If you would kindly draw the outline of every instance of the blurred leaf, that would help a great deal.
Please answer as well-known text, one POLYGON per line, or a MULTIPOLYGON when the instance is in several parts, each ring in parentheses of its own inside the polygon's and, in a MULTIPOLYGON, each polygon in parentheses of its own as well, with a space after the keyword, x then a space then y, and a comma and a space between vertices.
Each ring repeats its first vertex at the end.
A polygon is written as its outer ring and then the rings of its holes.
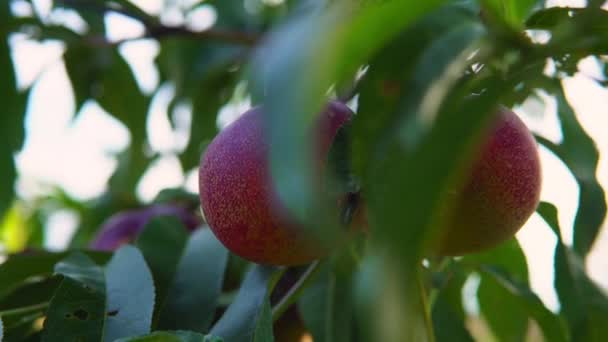
POLYGON ((608 25, 608 11, 599 11, 595 9, 564 7, 551 7, 536 11, 533 15, 529 17, 526 23, 527 28, 534 29, 554 29, 559 25, 573 21, 573 18, 578 18, 583 17, 590 18, 592 13, 595 20, 591 23, 599 30, 605 30, 608 25))
POLYGON ((537 295, 533 293, 529 287, 517 280, 512 278, 506 273, 496 268, 488 266, 481 266, 480 269, 488 278, 506 290, 505 294, 509 294, 509 299, 521 305, 527 312, 538 324, 544 336, 546 341, 569 341, 567 330, 562 318, 547 309, 537 295))
POLYGON ((573 250, 584 257, 590 250, 598 235, 607 212, 605 194, 596 176, 599 158, 599 152, 592 138, 587 134, 578 121, 574 112, 566 99, 563 89, 557 87, 553 90, 557 100, 558 112, 563 138, 561 144, 555 144, 548 140, 541 137, 537 137, 539 141, 566 164, 574 176, 579 186, 578 210, 575 216, 573 250))
MULTIPOLYGON (((4 297, 23 283, 29 280, 52 275, 54 266, 58 262, 68 256, 68 253, 34 252, 27 252, 22 254, 12 255, 2 264, 0 264, 0 279, 3 279, 0 283, 0 299, 4 297)), ((98 263, 104 263, 109 259, 107 253, 91 252, 85 253, 98 263)))
POLYGON ((69 277, 90 287, 94 291, 103 294, 105 293, 105 279, 101 268, 85 255, 79 252, 75 252, 56 264, 54 268, 55 273, 63 275, 65 277, 69 277))
POLYGON ((77 253, 69 256, 56 265, 55 271, 65 276, 51 300, 44 325, 42 341, 58 341, 83 340, 99 341, 102 337, 106 312, 105 299, 105 287, 102 269, 92 260, 83 254, 77 253))
MULTIPOLYGON (((406 300, 412 296, 419 296, 420 288, 416 281, 420 275, 416 271, 422 258, 435 238, 436 229, 443 226, 444 214, 449 208, 448 192, 460 182, 467 162, 483 129, 494 113, 496 106, 502 95, 512 89, 515 81, 490 77, 483 81, 485 90, 481 96, 467 98, 470 90, 464 85, 452 91, 437 113, 429 112, 422 117, 406 118, 405 125, 401 125, 402 140, 390 135, 384 135, 384 144, 378 147, 371 164, 367 198, 369 206, 370 228, 388 251, 389 259, 396 263, 386 270, 396 287, 386 301, 405 303, 399 309, 403 311, 403 319, 411 319, 422 312, 416 301, 406 300), (415 132, 424 132, 411 140, 407 133, 410 128, 415 132)), ((422 334, 424 326, 420 325, 415 328, 402 326, 399 335, 412 334, 418 330, 422 334)), ((415 335, 411 335, 410 340, 415 340, 415 335)))
POLYGON ((2 103, 3 112, 0 118, 0 134, 3 138, 3 142, 0 146, 0 177, 3 181, 5 185, 0 192, 0 218, 10 206, 12 202, 14 194, 14 184, 16 177, 15 164, 13 158, 13 153, 17 150, 21 148, 24 137, 24 118, 27 101, 27 92, 17 90, 13 63, 11 57, 11 53, 8 42, 8 37, 10 32, 12 20, 10 13, 10 1, 3 1, 0 5, 0 100, 2 103))
POLYGON ((252 341, 255 342, 274 342, 273 325, 272 312, 269 299, 267 297, 263 303, 259 315, 258 315, 255 329, 252 341))
POLYGON ((450 304, 445 293, 441 293, 438 297, 433 307, 432 314, 433 323, 435 338, 436 342, 473 342, 474 340, 470 333, 468 331, 463 320, 464 317, 458 314, 450 304))
POLYGON ((367 2, 333 2, 325 7, 322 3, 305 15, 293 18, 270 36, 259 50, 253 64, 253 96, 263 99, 266 131, 269 140, 271 173, 280 199, 287 209, 299 220, 312 226, 323 227, 324 235, 329 241, 335 233, 325 227, 331 224, 329 206, 324 206, 315 192, 311 154, 307 128, 325 101, 325 94, 332 84, 353 73, 377 50, 385 43, 423 14, 439 5, 443 1, 436 0, 413 3, 407 2, 384 2, 380 5, 367 2), (327 223, 311 225, 316 218, 327 223))
POLYGON ((282 272, 280 268, 258 265, 254 265, 252 269, 247 274, 235 299, 217 323, 211 329, 209 334, 223 338, 227 342, 272 341, 271 335, 267 336, 267 332, 272 332, 272 321, 270 309, 269 296, 282 272), (268 339, 261 339, 264 337, 268 339))
POLYGON ((542 2, 538 0, 483 0, 482 2, 486 7, 488 9, 493 11, 495 15, 497 15, 515 28, 521 28, 523 25, 526 19, 530 14, 531 10, 537 5, 541 4, 542 2))
POLYGON ((145 226, 136 243, 152 273, 154 280, 155 295, 156 301, 152 325, 155 326, 158 321, 161 308, 164 306, 167 299, 167 295, 173 279, 179 261, 188 238, 188 234, 186 229, 178 218, 171 216, 161 216, 152 218, 145 226))
POLYGON ((131 141, 128 149, 119 156, 119 167, 110 179, 110 186, 112 190, 134 194, 137 183, 147 167, 150 160, 145 152, 146 136, 146 119, 150 99, 142 93, 134 78, 130 67, 116 50, 111 55, 111 62, 103 75, 103 81, 101 85, 101 95, 96 98, 100 105, 128 127, 131 137, 131 141))
POLYGON ((149 333, 151 324, 155 298, 154 287, 152 277, 143 257, 137 249, 128 245, 122 247, 114 253, 113 257, 108 264, 105 271, 106 279, 106 300, 108 314, 104 328, 103 341, 113 341, 118 338, 149 333))
POLYGON ((9 294, 0 300, 0 311, 10 310, 19 308, 31 306, 50 301, 51 298, 61 282, 61 277, 54 277, 50 278, 46 278, 40 281, 24 283, 9 294))
POLYGON ((331 263, 326 263, 320 271, 315 281, 309 286, 304 291, 298 302, 298 309, 304 322, 306 327, 310 332, 315 342, 332 341, 353 341, 354 314, 352 295, 352 280, 350 275, 345 275, 335 270, 331 263))
POLYGON ((190 126, 190 135, 187 147, 180 155, 183 168, 187 170, 198 165, 203 148, 217 133, 217 115, 220 109, 228 100, 236 84, 239 74, 231 69, 237 62, 238 57, 242 55, 245 50, 241 47, 212 43, 201 44, 197 41, 185 39, 172 39, 161 42, 161 51, 157 59, 158 66, 163 80, 172 81, 175 85, 175 97, 172 103, 174 104, 186 99, 190 100, 192 107, 192 120, 190 126))
POLYGON ((256 16, 249 14, 245 6, 246 6, 244 1, 234 1, 212 0, 207 0, 206 3, 214 7, 218 14, 218 19, 214 26, 218 28, 225 28, 238 29, 242 31, 252 30, 255 29, 258 23, 256 16))
POLYGON ((564 244, 559 233, 560 229, 557 216, 557 208, 551 204, 542 201, 538 208, 539 213, 556 234, 558 241, 555 253, 555 286, 561 306, 561 311, 567 320, 570 330, 570 336, 572 340, 591 341, 602 341, 608 333, 608 296, 586 275, 584 261, 564 244))
POLYGON ((198 333, 187 331, 158 331, 145 336, 126 338, 119 339, 114 342, 222 342, 224 341, 220 338, 209 335, 203 335, 198 333))
POLYGON ((393 129, 401 113, 413 115, 429 87, 436 81, 466 45, 454 48, 454 39, 466 32, 476 20, 475 13, 466 8, 453 5, 449 5, 432 12, 388 44, 371 60, 367 71, 360 84, 360 94, 357 119, 354 121, 355 139, 353 143, 355 168, 361 178, 366 179, 369 166, 378 139, 393 129), (406 104, 411 101, 408 110, 399 110, 399 106, 406 104), (455 36, 449 39, 449 35, 455 36), (440 49, 446 49, 445 53, 440 49))
MULTIPOLYGON (((513 301, 507 289, 497 283, 486 274, 482 273, 477 294, 482 315, 498 341, 520 341, 524 340, 528 330, 528 312, 517 301, 513 301)), ((512 239, 496 248, 481 254, 473 255, 469 258, 479 263, 500 269, 508 274, 514 279, 524 284, 528 284, 528 272, 526 258, 516 239, 512 239)))
POLYGON ((127 126, 131 136, 130 146, 119 155, 119 166, 110 181, 111 189, 122 193, 133 194, 139 179, 148 166, 149 159, 144 152, 146 137, 146 120, 149 101, 149 97, 144 95, 139 88, 130 67, 115 49, 107 47, 94 47, 81 43, 68 46, 64 56, 67 72, 70 78, 75 95, 77 108, 81 107, 84 102, 89 99, 95 100, 114 117, 127 126))
POLYGON ((228 251, 217 239, 208 227, 202 227, 192 233, 190 238, 184 249, 175 273, 172 284, 169 290, 166 303, 161 312, 160 316, 159 327, 170 329, 186 329, 201 332, 206 332, 214 316, 218 298, 221 291, 228 258, 228 251))
POLYGON ((105 15, 104 5, 103 1, 85 1, 63 0, 58 0, 53 2, 53 6, 56 8, 62 8, 75 10, 87 24, 89 33, 99 36, 103 36, 105 33, 104 19, 105 15))
POLYGON ((12 253, 22 251, 28 244, 28 239, 30 234, 29 227, 27 224, 27 219, 24 208, 19 203, 14 202, 11 208, 5 213, 0 229, 1 240, 8 253, 12 253))

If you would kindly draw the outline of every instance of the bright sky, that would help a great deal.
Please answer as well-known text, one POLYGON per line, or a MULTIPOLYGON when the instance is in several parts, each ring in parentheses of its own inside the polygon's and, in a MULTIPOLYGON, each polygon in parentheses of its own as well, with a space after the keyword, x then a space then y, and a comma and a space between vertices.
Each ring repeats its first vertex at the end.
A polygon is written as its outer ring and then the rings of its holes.
MULTIPOLYGON (((116 161, 112 154, 125 148, 129 142, 129 133, 124 127, 93 102, 87 103, 74 121, 74 100, 61 58, 63 47, 59 44, 31 42, 17 36, 11 40, 17 65, 19 84, 23 86, 29 85, 39 76, 34 88, 26 120, 27 138, 24 148, 16 157, 20 175, 18 189, 24 198, 45 192, 48 185, 60 185, 76 198, 86 199, 93 198, 105 190, 107 180, 116 166, 116 161)), ((163 154, 153 164, 141 180, 137 190, 138 196, 145 201, 151 200, 162 188, 184 185, 191 191, 197 191, 196 173, 190 170, 184 174, 176 157, 169 152, 185 144, 187 133, 171 131, 166 109, 173 90, 169 86, 162 86, 156 93, 151 107, 147 126, 151 148, 163 154)), ((601 152, 600 167, 598 173, 602 185, 608 190, 608 135, 605 131, 608 126, 608 117, 604 111, 608 106, 608 91, 598 86, 588 77, 603 78, 601 71, 593 58, 588 58, 580 64, 581 72, 564 82, 569 99, 585 129, 595 140, 601 152)), ((553 287, 553 273, 552 260, 556 239, 543 221, 535 214, 517 236, 527 254, 533 289, 551 309, 557 309, 557 300, 553 287)), ((578 187, 562 162, 542 148, 543 186, 541 199, 558 205, 560 222, 565 230, 565 242, 572 243, 572 226, 577 203, 578 187)), ((124 44, 120 51, 136 72, 138 82, 143 91, 151 94, 159 88, 158 73, 153 64, 153 58, 158 52, 158 45, 150 40, 124 44)), ((529 102, 516 110, 531 128, 555 141, 561 139, 553 101, 546 97, 547 105, 545 111, 537 103, 529 102)), ((608 290, 608 232, 605 228, 587 264, 592 277, 608 290)), ((47 228, 55 232, 47 243, 50 248, 61 248, 75 225, 75 217, 62 211, 52 219, 47 228)), ((143 29, 138 23, 118 15, 109 15, 107 19, 110 40, 139 35, 143 29)), ((177 11, 168 11, 162 19, 166 22, 191 22, 194 29, 203 29, 212 23, 215 13, 204 7, 186 19, 177 11)), ((224 108, 220 115, 220 123, 224 125, 245 109, 248 104, 224 108)), ((150 13, 161 13, 162 0, 140 0, 135 2, 150 13)), ((71 13, 62 12, 55 20, 67 20, 75 29, 86 30, 85 24, 71 13)), ((49 12, 50 0, 34 0, 37 10, 44 14, 49 12)), ((582 6, 585 1, 547 1, 552 6, 559 5, 582 6)), ((21 12, 29 10, 27 4, 21 3, 17 6, 21 12)), ((189 115, 188 107, 179 109, 186 119, 189 115)))

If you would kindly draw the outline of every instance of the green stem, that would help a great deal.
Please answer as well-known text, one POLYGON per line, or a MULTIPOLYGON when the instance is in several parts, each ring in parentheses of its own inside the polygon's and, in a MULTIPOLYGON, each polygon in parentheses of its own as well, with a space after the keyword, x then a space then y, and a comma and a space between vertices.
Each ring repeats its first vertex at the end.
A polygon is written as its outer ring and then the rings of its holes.
POLYGON ((280 300, 272 309, 272 316, 274 322, 299 298, 306 286, 317 272, 320 268, 320 261, 318 260, 310 264, 310 265, 294 285, 290 289, 280 300))
POLYGON ((0 312, 0 316, 6 316, 17 315, 34 311, 39 311, 48 308, 49 304, 49 302, 44 302, 42 303, 36 304, 24 307, 23 307, 1 311, 0 312))
POLYGON ((427 293, 425 288, 421 270, 419 270, 418 279, 419 292, 424 312, 424 317, 425 325, 427 333, 427 342, 435 342, 432 320, 429 302, 428 303, 427 293))

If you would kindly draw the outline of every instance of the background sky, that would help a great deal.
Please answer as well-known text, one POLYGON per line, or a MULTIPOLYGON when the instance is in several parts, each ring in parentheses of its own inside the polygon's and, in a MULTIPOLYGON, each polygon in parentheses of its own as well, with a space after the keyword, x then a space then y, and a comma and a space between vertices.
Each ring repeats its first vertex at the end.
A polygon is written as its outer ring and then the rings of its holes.
MULTIPOLYGON (((81 200, 95 198, 104 191, 107 181, 117 164, 113 155, 125 148, 129 143, 129 132, 93 101, 87 103, 76 118, 74 99, 61 57, 64 47, 59 43, 37 43, 13 34, 11 41, 20 87, 26 87, 35 82, 26 118, 27 137, 23 150, 15 156, 19 170, 18 191, 23 198, 31 198, 49 191, 49 186, 60 186, 73 196, 81 200)), ((145 93, 154 95, 147 122, 150 150, 160 152, 160 157, 154 161, 138 185, 137 194, 142 201, 150 201, 162 188, 184 186, 195 193, 198 189, 196 170, 182 170, 179 162, 172 152, 184 145, 188 137, 184 131, 171 129, 166 109, 173 91, 170 85, 159 85, 158 72, 154 65, 154 58, 159 51, 158 44, 149 39, 122 44, 120 51, 129 63, 141 88, 145 93)), ((608 90, 597 85, 593 79, 603 79, 603 75, 595 58, 587 58, 579 64, 580 72, 564 81, 568 98, 584 128, 596 142, 600 151, 599 182, 608 190, 608 90)), ((548 226, 535 213, 517 235, 527 256, 532 287, 550 309, 558 309, 557 298, 553 289, 553 255, 556 239, 548 226)), ((571 244, 574 215, 577 209, 578 187, 573 177, 559 160, 542 147, 543 185, 541 199, 557 205, 566 243, 571 244)), ((162 19, 164 23, 186 24, 197 31, 211 26, 216 15, 211 8, 204 5, 184 17, 178 6, 198 1, 158 0, 138 0, 132 1, 151 14, 164 13, 162 19)), ((542 101, 529 101, 514 110, 521 116, 531 129, 555 142, 561 139, 554 100, 541 94, 542 101)), ((608 290, 608 230, 605 223, 601 234, 587 262, 587 267, 592 278, 608 290)), ((14 12, 30 13, 34 10, 50 20, 64 22, 79 31, 86 31, 86 24, 71 11, 50 11, 50 0, 33 0, 34 9, 24 1, 15 3, 14 12)), ((45 244, 52 249, 62 249, 77 223, 77 217, 69 212, 62 211, 52 216, 46 228, 52 232, 45 244)), ((129 18, 113 14, 107 16, 108 38, 112 40, 139 36, 143 31, 143 27, 129 18)), ((229 105, 221 111, 218 123, 224 126, 250 105, 246 102, 229 105)), ((550 6, 583 6, 585 1, 547 1, 550 6)), ((190 113, 187 107, 182 107, 177 114, 188 122, 190 113)), ((467 286, 467 291, 473 291, 476 279, 472 279, 467 286)), ((281 0, 266 0, 271 4, 281 0)))

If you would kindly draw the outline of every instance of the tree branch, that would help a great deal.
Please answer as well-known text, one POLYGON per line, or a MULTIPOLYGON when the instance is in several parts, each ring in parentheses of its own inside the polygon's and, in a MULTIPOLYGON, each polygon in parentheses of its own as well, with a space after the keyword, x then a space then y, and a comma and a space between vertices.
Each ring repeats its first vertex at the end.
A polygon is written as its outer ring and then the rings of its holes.
POLYGON ((203 40, 213 40, 242 45, 253 46, 260 40, 261 36, 256 34, 246 32, 216 29, 212 28, 199 32, 191 30, 184 26, 172 27, 163 25, 159 23, 152 17, 140 10, 135 11, 118 6, 109 6, 89 1, 60 0, 58 4, 62 6, 100 13, 114 12, 131 18, 140 22, 144 25, 146 32, 144 36, 126 39, 113 42, 109 42, 103 37, 89 37, 88 39, 91 44, 98 45, 119 45, 124 42, 147 38, 160 39, 175 37, 179 37, 203 40))

